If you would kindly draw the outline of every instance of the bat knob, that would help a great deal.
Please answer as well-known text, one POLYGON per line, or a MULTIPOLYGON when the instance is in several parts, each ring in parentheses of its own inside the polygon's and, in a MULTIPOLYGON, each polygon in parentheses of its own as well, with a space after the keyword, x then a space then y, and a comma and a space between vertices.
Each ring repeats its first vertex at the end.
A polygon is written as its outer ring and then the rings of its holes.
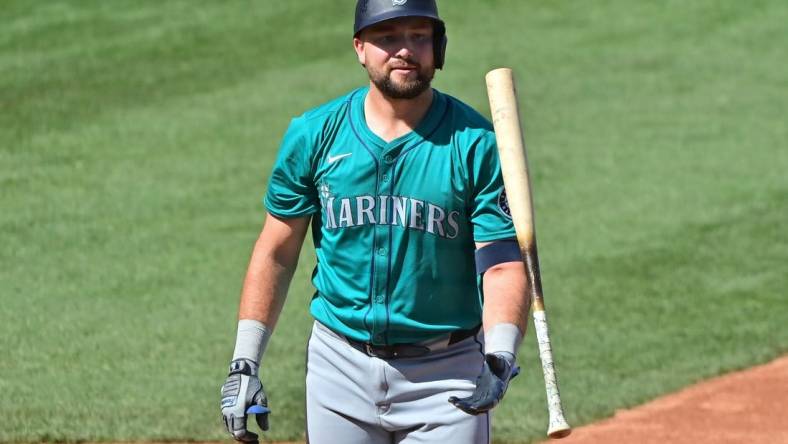
POLYGON ((549 427, 547 433, 548 436, 553 439, 560 439, 569 436, 572 430, 570 426, 565 419, 562 411, 559 406, 557 411, 554 410, 549 412, 549 427))
POLYGON ((556 430, 550 433, 548 433, 548 436, 552 439, 560 439, 569 436, 571 433, 571 428, 565 428, 567 429, 562 429, 556 430))

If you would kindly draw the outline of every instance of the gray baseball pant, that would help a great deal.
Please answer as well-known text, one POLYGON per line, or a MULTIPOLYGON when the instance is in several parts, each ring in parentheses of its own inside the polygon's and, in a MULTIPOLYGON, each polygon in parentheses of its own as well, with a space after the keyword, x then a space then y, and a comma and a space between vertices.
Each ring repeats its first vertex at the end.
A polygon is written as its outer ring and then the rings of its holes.
POLYGON ((306 387, 307 442, 314 444, 392 444, 440 443, 467 444, 490 443, 491 419, 490 414, 470 415, 458 409, 447 401, 450 396, 466 397, 472 393, 483 364, 482 333, 433 351, 422 357, 385 360, 370 356, 350 346, 347 340, 319 322, 315 322, 308 345, 306 387))

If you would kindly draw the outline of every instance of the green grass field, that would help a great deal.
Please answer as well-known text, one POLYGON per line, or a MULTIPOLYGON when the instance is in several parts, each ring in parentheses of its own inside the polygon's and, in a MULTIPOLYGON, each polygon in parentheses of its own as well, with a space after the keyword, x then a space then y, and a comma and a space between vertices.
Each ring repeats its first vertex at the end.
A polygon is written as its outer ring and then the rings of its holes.
MULTIPOLYGON (((234 344, 236 302, 248 257, 265 215, 260 202, 281 135, 292 117, 367 81, 351 49, 353 2, 83 1, 1 1, 0 9, 0 442, 226 439, 218 412, 219 391, 234 344)), ((785 31, 788 3, 781 1, 546 2, 515 0, 442 1, 449 36, 448 61, 434 85, 488 114, 483 76, 491 68, 510 65, 517 73, 534 184, 543 278, 563 396, 569 421, 577 426, 710 376, 759 363, 788 352, 788 233, 788 142, 785 31)), ((262 368, 273 411, 270 439, 303 438, 303 356, 310 318, 306 310, 313 252, 306 247, 284 314, 262 368)), ((520 352, 524 375, 516 380, 496 414, 495 432, 499 442, 527 442, 544 436, 546 412, 535 342, 530 331, 520 352)))

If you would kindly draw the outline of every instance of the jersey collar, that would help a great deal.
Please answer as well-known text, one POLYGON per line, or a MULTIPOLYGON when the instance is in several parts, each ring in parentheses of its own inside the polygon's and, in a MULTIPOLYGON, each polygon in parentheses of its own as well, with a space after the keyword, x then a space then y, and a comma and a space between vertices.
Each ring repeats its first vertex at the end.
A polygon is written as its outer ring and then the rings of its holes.
POLYGON ((447 101, 444 95, 437 90, 433 88, 433 100, 424 118, 414 130, 387 143, 381 138, 371 131, 366 122, 364 110, 364 102, 370 87, 360 88, 353 96, 351 106, 352 119, 357 125, 359 137, 367 144, 378 148, 382 153, 395 156, 404 150, 429 139, 443 119, 447 106, 447 101))

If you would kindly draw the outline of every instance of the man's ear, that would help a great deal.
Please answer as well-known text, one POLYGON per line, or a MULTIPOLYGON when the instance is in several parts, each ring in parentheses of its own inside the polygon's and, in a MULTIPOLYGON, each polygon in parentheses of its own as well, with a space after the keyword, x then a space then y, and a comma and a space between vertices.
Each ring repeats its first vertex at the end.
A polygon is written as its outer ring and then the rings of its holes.
POLYGON ((356 52, 359 63, 363 66, 365 66, 365 51, 364 42, 357 37, 353 37, 353 44, 355 52, 356 52))

